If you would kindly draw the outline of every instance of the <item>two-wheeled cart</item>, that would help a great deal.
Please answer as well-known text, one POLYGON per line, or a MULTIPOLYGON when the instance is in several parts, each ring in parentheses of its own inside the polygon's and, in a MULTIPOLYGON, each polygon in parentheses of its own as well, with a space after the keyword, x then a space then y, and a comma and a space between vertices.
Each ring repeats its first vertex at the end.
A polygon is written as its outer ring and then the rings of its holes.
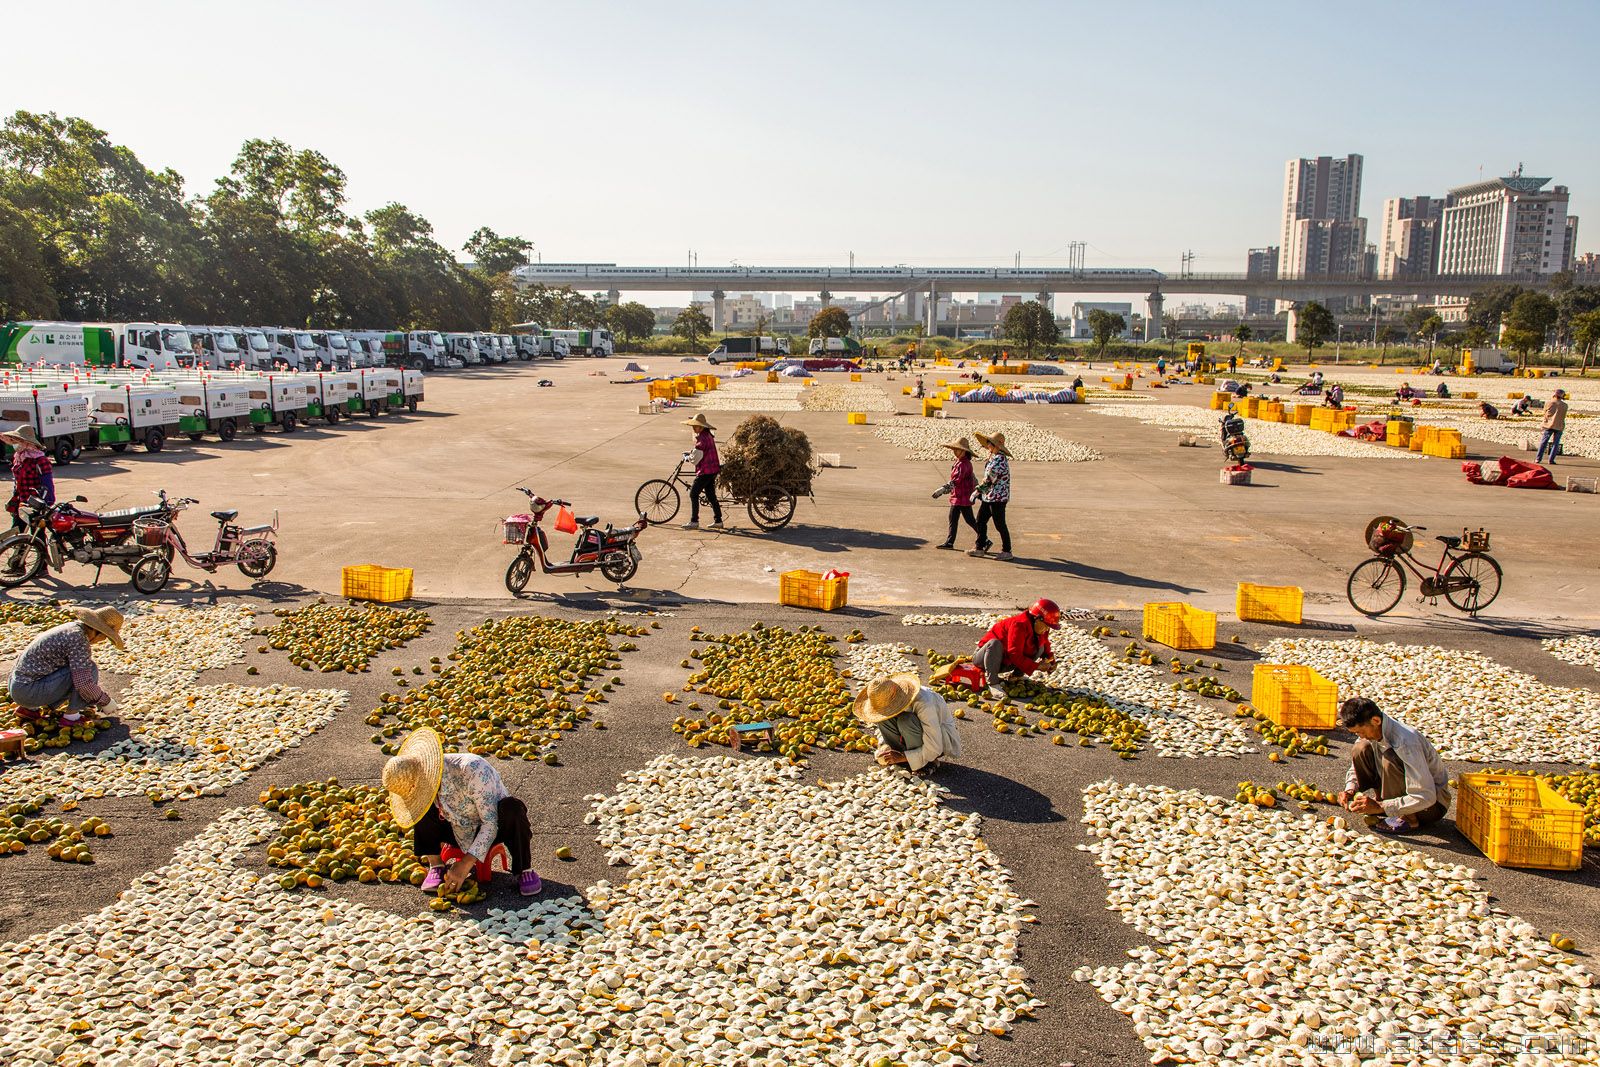
MULTIPOLYGON (((695 473, 685 452, 669 478, 647 480, 635 491, 635 510, 652 524, 664 524, 672 521, 680 511, 684 494, 692 488, 695 473)), ((793 519, 800 493, 794 488, 774 482, 762 485, 748 495, 727 497, 729 504, 746 507, 752 522, 760 529, 770 532, 783 528, 793 519)), ((804 495, 812 497, 807 488, 804 495)))

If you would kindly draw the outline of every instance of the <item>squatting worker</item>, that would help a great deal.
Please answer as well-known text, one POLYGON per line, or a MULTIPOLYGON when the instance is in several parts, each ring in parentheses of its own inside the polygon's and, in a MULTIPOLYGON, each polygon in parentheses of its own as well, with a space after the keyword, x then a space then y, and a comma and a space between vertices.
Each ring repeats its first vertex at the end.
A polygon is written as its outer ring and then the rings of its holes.
POLYGON ((1425 736, 1391 715, 1385 715, 1371 698, 1348 698, 1340 707, 1339 724, 1359 737, 1351 752, 1352 761, 1339 802, 1347 809, 1358 814, 1384 817, 1373 828, 1386 832, 1401 832, 1437 822, 1446 814, 1449 804, 1448 773, 1434 746, 1425 736))
POLYGON ((1549 454, 1548 463, 1554 464, 1559 453, 1568 409, 1566 390, 1556 389, 1552 399, 1546 406, 1543 419, 1543 433, 1535 462, 1545 463, 1547 448, 1549 454))
POLYGON ((933 494, 934 498, 949 494, 948 529, 947 538, 936 548, 953 551, 960 522, 964 522, 976 532, 978 525, 972 507, 976 485, 976 481, 971 462, 973 451, 966 436, 943 446, 955 453, 949 481, 933 494))
POLYGON ((1001 675, 1008 671, 1024 677, 1037 670, 1052 671, 1056 662, 1047 633, 1060 627, 1060 609, 1054 601, 1042 598, 1025 611, 998 621, 980 638, 974 660, 984 673, 992 699, 1001 700, 1007 695, 1000 684, 1001 675))
POLYGON ((873 727, 881 740, 874 757, 881 766, 904 765, 914 772, 938 770, 941 760, 957 758, 962 754, 955 717, 944 700, 936 691, 921 685, 916 673, 875 677, 855 697, 854 714, 862 722, 873 727))
POLYGON ((691 530, 699 528, 699 516, 700 498, 703 493, 712 511, 713 521, 709 528, 719 530, 723 528, 721 509, 715 491, 715 484, 720 468, 720 460, 714 436, 714 429, 706 419, 704 413, 699 413, 692 419, 684 422, 695 431, 694 449, 689 454, 690 460, 694 463, 696 476, 690 491, 691 514, 689 521, 681 528, 691 530))
POLYGON ((93 659, 93 647, 108 640, 118 651, 125 647, 120 631, 124 621, 121 613, 111 607, 91 608, 74 608, 75 619, 46 631, 34 639, 18 657, 8 683, 10 698, 17 705, 22 718, 38 719, 50 716, 59 705, 67 703, 67 719, 110 706, 112 699, 99 685, 99 670, 93 659))
POLYGON ((430 892, 442 886, 446 893, 456 893, 477 864, 486 862, 495 844, 504 844, 522 896, 534 896, 543 886, 531 863, 531 832, 524 803, 511 795, 493 766, 481 756, 464 753, 444 753, 438 733, 423 727, 405 737, 397 753, 384 766, 382 779, 396 823, 413 832, 413 851, 429 869, 420 888, 430 892), (448 843, 466 855, 446 868, 440 852, 448 843))

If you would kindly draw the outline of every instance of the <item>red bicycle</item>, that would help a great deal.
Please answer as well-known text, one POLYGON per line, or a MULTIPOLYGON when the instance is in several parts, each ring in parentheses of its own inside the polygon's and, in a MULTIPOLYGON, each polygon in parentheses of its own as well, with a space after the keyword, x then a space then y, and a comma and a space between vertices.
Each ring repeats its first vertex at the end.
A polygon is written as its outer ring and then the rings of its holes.
POLYGON ((506 570, 505 583, 511 594, 521 596, 536 566, 545 574, 580 574, 598 569, 608 579, 621 585, 635 574, 642 557, 636 543, 637 537, 650 523, 643 514, 633 526, 617 529, 609 524, 602 530, 593 529, 599 520, 594 516, 571 517, 572 528, 577 535, 570 561, 563 563, 551 563, 547 555, 548 539, 540 523, 550 507, 570 508, 570 501, 542 498, 529 489, 518 487, 529 499, 530 512, 508 516, 502 521, 503 543, 518 546, 518 554, 506 570))
POLYGON ((1408 525, 1391 516, 1380 516, 1367 525, 1366 540, 1375 555, 1357 566, 1348 577, 1347 596, 1354 609, 1369 617, 1381 616, 1394 608, 1405 593, 1407 568, 1421 581, 1420 597, 1435 600, 1441 594, 1456 608, 1473 616, 1495 600, 1500 590, 1503 571, 1497 561, 1488 554, 1490 535, 1486 530, 1463 531, 1462 537, 1439 535, 1435 539, 1443 545, 1441 557, 1430 573, 1416 563, 1411 553, 1415 534, 1427 528, 1408 525))
POLYGON ((211 551, 191 553, 175 523, 178 514, 198 501, 190 497, 169 501, 164 492, 159 493, 166 513, 141 518, 134 521, 134 538, 148 553, 132 570, 132 584, 142 593, 154 593, 164 587, 171 575, 173 557, 180 556, 191 565, 212 574, 225 565, 236 564, 247 577, 259 580, 272 571, 278 558, 275 537, 278 527, 278 517, 275 511, 271 524, 243 527, 234 522, 238 515, 236 510, 215 511, 210 514, 218 521, 216 540, 211 551))

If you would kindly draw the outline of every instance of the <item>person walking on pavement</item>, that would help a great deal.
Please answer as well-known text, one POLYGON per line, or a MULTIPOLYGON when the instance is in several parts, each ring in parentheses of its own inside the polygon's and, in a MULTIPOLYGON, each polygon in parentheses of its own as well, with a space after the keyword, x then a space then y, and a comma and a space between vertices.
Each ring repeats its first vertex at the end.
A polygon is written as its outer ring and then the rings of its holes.
POLYGON ((1549 453, 1549 463, 1553 465, 1560 451, 1560 445, 1568 409, 1565 390, 1557 388, 1550 403, 1546 405, 1543 421, 1543 433, 1536 460, 1540 463, 1544 463, 1547 448, 1549 453))
POLYGON ((715 530, 723 529, 722 513, 715 491, 715 484, 720 468, 720 461, 714 436, 714 428, 707 421, 703 413, 699 413, 692 419, 684 422, 695 431, 694 450, 687 454, 695 467, 696 477, 690 489, 691 516, 689 520, 682 528, 688 530, 699 529, 700 498, 703 492, 714 519, 709 528, 715 530))
POLYGON ((993 558, 1000 560, 1012 560, 1010 535, 1006 520, 1006 511, 1010 496, 1009 452, 1006 447, 1004 434, 998 432, 991 436, 979 432, 974 435, 990 454, 986 462, 984 480, 975 493, 981 505, 977 516, 977 544, 968 556, 980 557, 988 555, 992 544, 988 537, 988 524, 992 519, 1001 539, 1001 551, 993 554, 993 558))
POLYGON ((1025 677, 1037 670, 1051 671, 1055 666, 1055 658, 1048 636, 1049 631, 1059 629, 1061 612, 1055 601, 1041 598, 1027 610, 996 622, 979 640, 974 662, 983 670, 990 698, 1004 701, 1006 694, 1000 683, 1002 673, 1009 672, 1025 677))
POLYGON ((42 497, 48 505, 55 503, 55 489, 51 462, 33 427, 27 424, 20 424, 0 431, 0 441, 16 449, 11 460, 13 489, 5 509, 11 514, 13 529, 25 526, 19 514, 20 508, 34 497, 42 497))
POLYGON ((963 521, 977 533, 979 529, 972 507, 976 483, 971 461, 973 451, 966 437, 962 437, 958 441, 942 446, 953 450, 954 458, 949 481, 932 495, 937 498, 948 493, 950 497, 947 539, 936 547, 945 550, 954 550, 959 522, 963 521))

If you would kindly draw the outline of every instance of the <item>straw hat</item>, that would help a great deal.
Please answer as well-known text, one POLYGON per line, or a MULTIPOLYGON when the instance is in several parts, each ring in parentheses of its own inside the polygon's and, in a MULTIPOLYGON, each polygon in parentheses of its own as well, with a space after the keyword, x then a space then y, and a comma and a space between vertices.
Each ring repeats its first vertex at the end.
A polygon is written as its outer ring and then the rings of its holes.
POLYGON ((964 453, 970 456, 974 452, 967 437, 962 437, 952 443, 946 443, 941 446, 954 451, 964 453))
POLYGON ((714 430, 715 428, 708 423, 703 413, 697 413, 693 419, 685 420, 683 424, 697 429, 714 430))
POLYGON ((22 423, 0 431, 0 439, 16 444, 43 451, 44 447, 32 425, 26 423, 22 423))
POLYGON ((998 432, 992 435, 987 435, 981 432, 973 434, 981 445, 995 448, 999 453, 1008 457, 1011 455, 1005 444, 1005 436, 1003 432, 998 432))
POLYGON ((120 633, 124 620, 123 614, 111 607, 93 608, 74 608, 74 615, 79 623, 105 636, 119 650, 125 649, 125 645, 120 633))
POLYGON ((920 682, 916 673, 903 673, 875 678, 862 688, 855 698, 854 715, 865 723, 872 724, 889 720, 903 712, 915 698, 920 688, 920 682))
POLYGON ((387 760, 382 773, 382 782, 389 795, 390 809, 397 823, 405 830, 417 824, 435 801, 442 781, 443 755, 441 739, 433 729, 424 727, 411 732, 402 742, 396 755, 387 760))

